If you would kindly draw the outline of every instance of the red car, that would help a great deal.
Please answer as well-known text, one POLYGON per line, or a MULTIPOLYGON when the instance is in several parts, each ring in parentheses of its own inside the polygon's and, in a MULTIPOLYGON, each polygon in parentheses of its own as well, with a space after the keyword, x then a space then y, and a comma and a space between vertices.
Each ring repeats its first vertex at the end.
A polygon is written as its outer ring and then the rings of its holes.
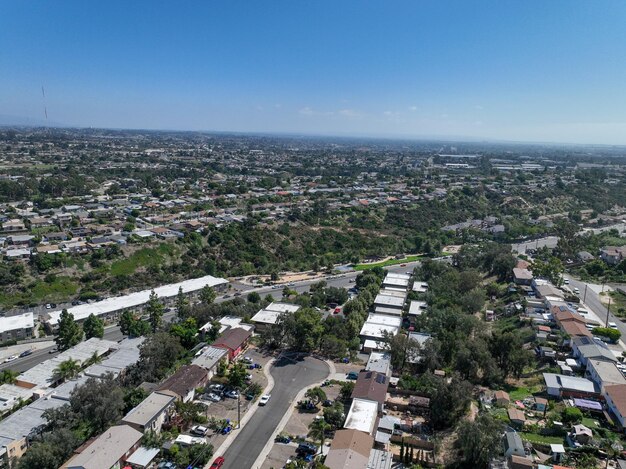
POLYGON ((220 469, 224 463, 225 461, 224 457, 219 456, 221 457, 216 458, 210 467, 210 469, 220 469))

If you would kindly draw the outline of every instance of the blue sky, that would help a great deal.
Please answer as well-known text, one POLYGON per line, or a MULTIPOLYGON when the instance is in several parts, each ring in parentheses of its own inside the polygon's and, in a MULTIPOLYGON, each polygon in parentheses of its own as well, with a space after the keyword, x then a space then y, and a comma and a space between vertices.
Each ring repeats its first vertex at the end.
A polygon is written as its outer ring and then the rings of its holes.
POLYGON ((531 141, 626 144, 626 3, 622 1, 531 0, 455 1, 234 0, 196 1, 40 1, 4 0, 0 5, 0 114, 43 120, 42 84, 45 88, 49 120, 69 125, 105 127, 305 133, 310 134, 429 137, 442 136, 531 141))

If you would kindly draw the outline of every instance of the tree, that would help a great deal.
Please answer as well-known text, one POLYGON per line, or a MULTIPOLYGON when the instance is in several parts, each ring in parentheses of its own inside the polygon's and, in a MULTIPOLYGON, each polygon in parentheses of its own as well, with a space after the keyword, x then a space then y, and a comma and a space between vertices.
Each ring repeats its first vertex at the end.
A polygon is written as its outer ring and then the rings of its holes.
POLYGON ((89 339, 93 337, 102 338, 104 334, 104 321, 100 318, 96 317, 92 312, 87 318, 84 323, 83 329, 84 329, 86 339, 89 339))
POLYGON ((165 332, 158 332, 148 336, 144 342, 140 345, 140 359, 136 364, 130 367, 124 377, 126 382, 132 384, 137 385, 144 381, 155 382, 163 379, 181 356, 185 352, 178 339, 165 332))
POLYGON ((561 412, 561 418, 562 422, 566 425, 574 425, 582 422, 583 416, 581 410, 576 407, 568 407, 561 412))
POLYGON ((177 401, 175 404, 176 411, 183 421, 185 426, 192 423, 197 422, 201 422, 203 423, 207 420, 204 414, 205 410, 204 406, 201 404, 190 401, 190 402, 177 401))
POLYGON ((181 286, 178 291, 175 307, 176 312, 179 319, 183 320, 187 318, 189 314, 189 302, 184 294, 181 286))
POLYGON ((435 392, 430 396, 431 402, 431 420, 434 427, 440 429, 448 427, 458 420, 465 412, 472 398, 472 388, 471 384, 455 376, 448 382, 441 379, 437 380, 435 392))
POLYGON ((137 337, 142 336, 147 334, 151 331, 151 327, 149 323, 135 317, 132 312, 127 310, 122 313, 119 324, 122 334, 127 335, 131 337, 137 337))
POLYGON ((383 340, 385 343, 385 349, 391 354, 391 362, 393 369, 402 372, 404 369, 408 359, 417 357, 419 355, 421 348, 420 344, 416 340, 409 338, 409 336, 405 334, 398 334, 396 335, 383 331, 383 340))
POLYGON ((228 381, 230 386, 240 389, 245 385, 247 376, 248 374, 246 368, 242 362, 236 362, 233 366, 228 375, 228 381))
POLYGON ((202 303, 206 305, 209 305, 213 303, 217 296, 217 295, 214 289, 208 285, 205 285, 201 290, 199 296, 202 303))
POLYGON ((501 436, 503 428, 502 423, 495 419, 487 412, 478 415, 473 422, 464 420, 459 427, 457 443, 463 454, 463 459, 468 467, 486 467, 491 459, 499 453, 501 436))
POLYGON ((184 322, 177 324, 171 326, 170 330, 170 334, 178 338, 182 346, 188 349, 192 348, 197 342, 196 335, 197 337, 198 329, 195 318, 187 318, 184 322))
POLYGON ((66 380, 75 378, 80 373, 81 367, 79 361, 69 358, 61 363, 54 369, 54 375, 57 380, 66 380))
POLYGON ((56 469, 62 466, 64 462, 68 459, 81 442, 71 429, 61 428, 52 432, 45 433, 41 438, 32 442, 28 450, 18 461, 16 467, 19 469, 30 469, 34 468, 41 469, 56 469))
POLYGON ((15 371, 9 369, 5 369, 0 372, 0 384, 13 384, 17 381, 17 376, 19 376, 19 373, 15 371))
POLYGON ((258 292, 253 291, 247 295, 247 298, 248 302, 255 303, 255 304, 260 303, 261 299, 261 298, 258 292))
POLYGON ((327 431, 331 430, 331 426, 323 419, 316 419, 309 425, 309 436, 316 440, 320 441, 320 447, 323 447, 327 431))
POLYGON ((305 396, 306 398, 311 400, 314 405, 316 406, 327 399, 327 396, 324 390, 320 387, 313 387, 306 391, 305 396))
POLYGON ((345 418, 344 406, 343 402, 335 401, 331 407, 325 407, 323 411, 324 420, 334 429, 338 429, 343 427, 345 418))
POLYGON ((82 385, 74 389, 70 397, 70 406, 73 412, 77 414, 89 430, 89 436, 103 432, 107 428, 121 419, 123 411, 125 407, 124 396, 124 391, 110 372, 101 378, 90 378, 82 385))
POLYGON ((603 336, 609 339, 613 343, 617 343, 621 336, 621 332, 617 329, 599 327, 595 327, 592 332, 597 335, 603 336))
POLYGON ((164 310, 163 304, 159 301, 158 297, 152 289, 146 309, 148 313, 149 317, 149 321, 153 332, 159 330, 162 324, 162 318, 164 310))
POLYGON ((69 313, 66 309, 63 309, 59 318, 57 337, 55 339, 57 346, 60 351, 64 351, 80 343, 83 337, 83 332, 80 326, 75 322, 73 314, 69 313))

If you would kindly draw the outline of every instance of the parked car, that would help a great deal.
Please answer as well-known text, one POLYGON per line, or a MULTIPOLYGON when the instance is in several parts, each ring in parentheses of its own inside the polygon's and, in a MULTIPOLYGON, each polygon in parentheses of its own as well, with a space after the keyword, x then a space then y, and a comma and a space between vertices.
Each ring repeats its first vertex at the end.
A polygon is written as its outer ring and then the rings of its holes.
POLYGON ((200 425, 196 425, 191 428, 190 432, 192 435, 201 436, 205 436, 208 431, 208 428, 200 425))
POLYGON ((3 361, 6 363, 16 360, 18 357, 19 359, 19 355, 12 355, 8 357, 3 361))
POLYGON ((614 322, 610 322, 608 323, 609 327, 609 328, 614 329, 618 329, 618 327, 616 323, 614 322))
POLYGON ((242 360, 250 364, 253 363, 253 359, 252 358, 248 356, 244 356, 242 360))
POLYGON ((231 398, 236 398, 239 396, 239 392, 236 390, 230 390, 224 393, 225 398, 226 397, 231 398))
POLYGON ((207 397, 209 401, 217 402, 221 401, 221 397, 218 395, 214 393, 209 393, 207 397))
POLYGON ((21 358, 31 355, 34 352, 31 350, 26 350, 19 354, 20 359, 21 358))
POLYGON ((318 450, 317 446, 311 443, 305 442, 299 444, 295 452, 299 455, 312 455, 316 454, 318 450))
POLYGON ((175 463, 168 461, 161 461, 157 467, 157 469, 177 469, 177 467, 175 463))
POLYGON ((358 378, 358 373, 354 371, 347 373, 346 378, 350 380, 357 380, 358 378))
POLYGON ((208 389, 215 392, 220 393, 224 390, 224 385, 220 384, 213 384, 209 385, 208 389))
POLYGON ((270 393, 265 395, 262 395, 259 400, 259 405, 262 406, 266 405, 270 399, 271 397, 270 393))
POLYGON ((210 467, 210 469, 220 469, 223 465, 225 461, 224 457, 221 456, 215 459, 210 467))

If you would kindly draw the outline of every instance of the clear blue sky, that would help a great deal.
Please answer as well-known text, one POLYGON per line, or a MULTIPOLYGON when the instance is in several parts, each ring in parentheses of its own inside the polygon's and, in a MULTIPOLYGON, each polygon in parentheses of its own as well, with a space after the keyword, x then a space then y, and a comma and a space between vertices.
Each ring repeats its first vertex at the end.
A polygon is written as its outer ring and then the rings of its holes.
POLYGON ((397 1, 292 0, 138 1, 39 1, 5 0, 0 5, 0 115, 43 119, 42 83, 45 87, 49 121, 71 125, 100 127, 283 132, 315 134, 430 137, 446 136, 535 141, 626 144, 626 3, 622 1, 529 0, 397 1))

